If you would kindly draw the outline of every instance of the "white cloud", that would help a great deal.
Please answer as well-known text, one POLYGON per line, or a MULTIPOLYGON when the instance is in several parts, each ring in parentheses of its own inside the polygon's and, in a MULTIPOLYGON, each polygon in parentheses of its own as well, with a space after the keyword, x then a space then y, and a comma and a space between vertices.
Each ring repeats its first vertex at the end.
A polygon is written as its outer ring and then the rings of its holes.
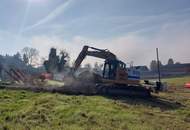
MULTIPOLYGON (((190 62, 189 51, 190 45, 189 40, 190 42, 190 28, 188 27, 189 23, 187 22, 177 23, 164 25, 160 31, 154 37, 150 38, 140 36, 137 34, 133 33, 126 35, 109 39, 104 39, 100 40, 87 38, 86 37, 76 36, 69 42, 57 37, 51 37, 41 36, 32 38, 32 45, 40 50, 42 55, 46 55, 47 57, 50 47, 54 46, 58 48, 58 49, 63 48, 67 50, 71 55, 72 60, 76 59, 77 56, 82 49, 83 45, 87 45, 95 47, 104 49, 108 49, 114 53, 122 60, 126 62, 134 61, 134 64, 138 64, 142 65, 144 64, 149 65, 151 60, 156 58, 155 48, 159 47, 160 53, 160 58, 165 64, 171 56, 175 61, 186 62, 190 62)), ((89 58, 83 63, 98 61, 93 58, 89 58)))

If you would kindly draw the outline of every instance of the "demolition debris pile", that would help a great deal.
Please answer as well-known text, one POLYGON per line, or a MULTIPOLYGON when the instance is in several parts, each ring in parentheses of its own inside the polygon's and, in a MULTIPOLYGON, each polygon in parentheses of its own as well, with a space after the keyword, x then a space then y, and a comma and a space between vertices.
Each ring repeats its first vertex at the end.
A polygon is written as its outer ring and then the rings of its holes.
POLYGON ((49 92, 54 93, 73 94, 77 94, 75 95, 82 94, 89 95, 96 94, 97 92, 95 88, 96 88, 94 81, 89 79, 90 75, 92 75, 92 73, 86 73, 86 76, 88 76, 88 81, 86 80, 82 82, 80 81, 87 78, 83 77, 78 78, 80 79, 76 79, 72 77, 65 77, 64 81, 64 85, 60 87, 61 86, 50 86, 46 85, 46 81, 45 81, 41 79, 39 80, 40 77, 25 78, 27 77, 31 77, 32 76, 27 76, 24 74, 19 70, 17 70, 11 69, 11 73, 7 71, 9 75, 15 82, 9 83, 11 84, 6 84, 6 82, 2 82, 1 84, 1 88, 11 89, 16 90, 27 90, 37 92, 49 92))
POLYGON ((83 79, 89 79, 89 77, 92 77, 92 73, 90 72, 79 76, 84 78, 76 78, 71 75, 72 70, 66 63, 68 59, 68 53, 67 53, 63 51, 60 52, 61 57, 60 58, 57 54, 56 49, 52 48, 50 51, 49 58, 44 62, 44 66, 46 70, 46 72, 42 71, 38 71, 38 69, 31 69, 32 67, 28 65, 25 64, 22 60, 17 57, 13 56, 13 57, 9 56, 8 58, 6 57, 0 57, 1 59, 6 62, 0 64, 1 75, 0 77, 3 77, 1 82, 0 83, 0 87, 3 88, 9 89, 24 90, 28 90, 38 92, 55 92, 69 94, 90 94, 94 93, 94 85, 93 81, 88 81, 88 83, 86 82, 87 80, 83 82, 79 82, 83 79), (65 84, 62 87, 54 85, 54 86, 47 84, 47 79, 58 79, 65 84), (33 73, 33 70, 37 70, 35 71, 33 73), (32 72, 29 71, 32 70, 32 72))

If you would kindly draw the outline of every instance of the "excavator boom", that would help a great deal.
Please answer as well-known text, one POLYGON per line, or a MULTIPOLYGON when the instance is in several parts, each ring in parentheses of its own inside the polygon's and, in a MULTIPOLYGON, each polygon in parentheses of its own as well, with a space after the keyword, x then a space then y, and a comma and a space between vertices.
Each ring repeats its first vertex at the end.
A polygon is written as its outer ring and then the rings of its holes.
POLYGON ((78 69, 82 62, 85 58, 87 56, 91 56, 103 59, 110 59, 114 60, 118 58, 112 53, 108 50, 106 48, 105 50, 92 47, 86 46, 84 46, 82 50, 76 60, 74 64, 74 71, 76 71, 78 69), (90 49, 92 50, 89 50, 90 49))

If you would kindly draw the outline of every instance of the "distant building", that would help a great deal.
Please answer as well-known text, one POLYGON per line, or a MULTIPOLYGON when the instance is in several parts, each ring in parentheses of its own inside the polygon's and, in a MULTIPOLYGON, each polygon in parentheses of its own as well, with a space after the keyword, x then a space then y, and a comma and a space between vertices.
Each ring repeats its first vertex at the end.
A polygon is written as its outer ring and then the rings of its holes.
POLYGON ((151 77, 157 77, 153 75, 155 75, 155 74, 151 72, 147 66, 134 66, 134 68, 140 72, 140 77, 141 79, 145 79, 151 77))
POLYGON ((145 72, 149 71, 148 67, 146 66, 135 66, 133 67, 141 72, 145 72))
MULTIPOLYGON (((187 63, 183 64, 174 64, 164 65, 160 66, 161 76, 162 77, 180 76, 186 75, 190 75, 190 63, 187 63)), ((158 72, 156 71, 150 71, 147 66, 134 66, 136 69, 140 71, 141 80, 142 79, 147 79, 154 78, 158 78, 158 72)))
POLYGON ((190 63, 186 63, 184 64, 173 64, 161 66, 161 74, 164 76, 177 75, 181 75, 190 74, 190 63))

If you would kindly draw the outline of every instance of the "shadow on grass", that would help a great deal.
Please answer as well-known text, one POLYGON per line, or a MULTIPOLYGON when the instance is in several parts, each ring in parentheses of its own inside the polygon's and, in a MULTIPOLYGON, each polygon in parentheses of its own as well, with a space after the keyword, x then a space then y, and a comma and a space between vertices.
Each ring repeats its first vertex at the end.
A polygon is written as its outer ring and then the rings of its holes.
POLYGON ((105 97, 116 101, 120 101, 119 102, 131 105, 142 105, 147 107, 147 106, 155 108, 159 108, 163 111, 169 110, 173 110, 178 109, 182 107, 186 107, 185 106, 178 102, 169 100, 167 99, 161 98, 154 96, 147 98, 131 97, 119 97, 107 96, 103 96, 105 97))

